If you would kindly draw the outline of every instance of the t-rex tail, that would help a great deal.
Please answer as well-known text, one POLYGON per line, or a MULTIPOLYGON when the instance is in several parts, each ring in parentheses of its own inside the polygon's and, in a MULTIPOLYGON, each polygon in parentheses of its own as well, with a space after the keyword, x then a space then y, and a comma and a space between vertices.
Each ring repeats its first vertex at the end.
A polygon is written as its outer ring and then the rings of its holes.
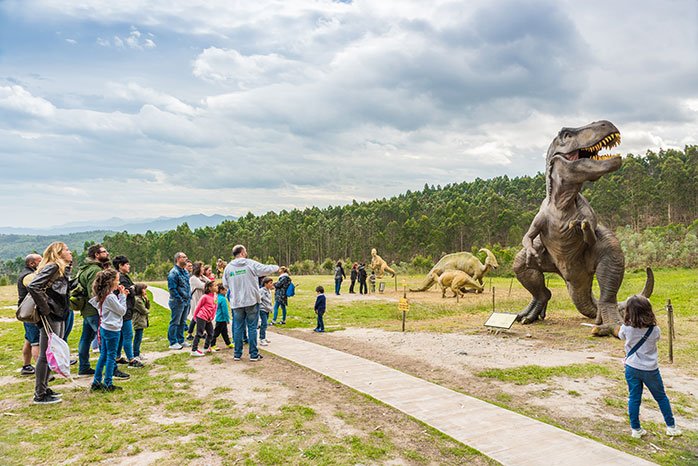
POLYGON ((436 275, 431 270, 427 275, 425 279, 422 283, 419 288, 410 288, 410 292, 422 292, 426 291, 432 287, 436 282, 436 275))
MULTIPOLYGON (((653 292, 654 284, 654 275, 652 270, 649 266, 646 269, 646 274, 647 276, 645 284, 640 294, 646 298, 650 298, 653 292)), ((618 308, 620 312, 621 318, 625 315, 626 301, 618 303, 618 308)))

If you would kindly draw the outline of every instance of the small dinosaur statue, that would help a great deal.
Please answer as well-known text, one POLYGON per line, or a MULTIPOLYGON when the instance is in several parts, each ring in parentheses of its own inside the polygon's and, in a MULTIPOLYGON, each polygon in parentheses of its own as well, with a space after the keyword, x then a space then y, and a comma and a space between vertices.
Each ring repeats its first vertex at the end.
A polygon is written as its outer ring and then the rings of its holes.
POLYGON ((483 283, 483 277, 489 270, 498 268, 498 263, 493 253, 487 249, 483 248, 478 251, 486 253, 486 259, 484 264, 475 256, 469 252, 461 252, 448 254, 442 257, 427 275, 419 288, 409 289, 413 292, 421 292, 426 291, 434 285, 441 274, 450 269, 463 271, 467 274, 482 287, 483 283))
MULTIPOLYGON (((612 231, 600 224, 590 204, 580 193, 585 182, 598 180, 602 175, 618 170, 622 163, 621 155, 599 155, 599 150, 615 147, 621 139, 619 130, 610 121, 598 121, 579 128, 562 128, 548 148, 546 159, 546 197, 523 240, 523 248, 515 258, 513 268, 517 278, 533 297, 529 305, 517 315, 517 320, 528 324, 544 318, 551 293, 545 284, 544 272, 557 273, 565 279, 570 296, 577 310, 585 316, 597 319, 592 333, 599 336, 612 334, 617 336, 625 303, 617 303, 617 293, 624 277, 624 256, 619 243, 612 231), (595 274, 601 291, 597 301, 592 292, 592 283, 595 274)), ((653 272, 648 267, 646 283, 642 293, 646 298, 651 295, 654 283, 653 272)))
POLYGON ((484 289, 481 284, 480 284, 466 273, 460 270, 452 270, 450 269, 445 271, 438 277, 437 281, 442 291, 442 298, 446 298, 446 290, 449 289, 453 292, 453 297, 458 296, 462 297, 469 288, 481 293, 484 289))
POLYGON ((376 273, 376 278, 381 279, 383 278, 385 272, 390 273, 393 277, 397 274, 393 269, 389 267, 387 263, 382 257, 377 254, 376 248, 373 248, 371 251, 372 260, 371 265, 372 270, 376 273))

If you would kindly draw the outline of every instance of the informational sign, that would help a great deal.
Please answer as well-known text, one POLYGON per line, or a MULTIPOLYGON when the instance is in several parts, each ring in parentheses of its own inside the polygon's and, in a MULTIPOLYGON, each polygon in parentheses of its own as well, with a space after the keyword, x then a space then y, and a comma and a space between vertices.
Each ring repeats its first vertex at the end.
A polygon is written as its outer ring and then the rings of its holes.
POLYGON ((493 312, 485 323, 484 326, 492 328, 501 329, 510 329, 513 324, 516 320, 517 314, 497 312, 493 312))
POLYGON ((399 311, 404 312, 408 312, 410 307, 409 302, 407 298, 401 298, 399 302, 398 307, 399 311))

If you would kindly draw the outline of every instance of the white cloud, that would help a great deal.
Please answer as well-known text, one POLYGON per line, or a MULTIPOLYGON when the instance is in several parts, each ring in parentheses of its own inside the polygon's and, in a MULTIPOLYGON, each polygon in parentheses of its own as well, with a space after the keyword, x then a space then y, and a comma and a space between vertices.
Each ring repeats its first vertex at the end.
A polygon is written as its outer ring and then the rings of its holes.
POLYGON ((10 86, 0 86, 0 107, 5 109, 38 117, 45 118, 51 117, 55 112, 55 107, 48 101, 40 97, 36 97, 21 86, 16 85, 10 86))
POLYGON ((72 45, 73 45, 77 44, 77 41, 73 39, 67 38, 69 39, 65 39, 66 42, 72 45))

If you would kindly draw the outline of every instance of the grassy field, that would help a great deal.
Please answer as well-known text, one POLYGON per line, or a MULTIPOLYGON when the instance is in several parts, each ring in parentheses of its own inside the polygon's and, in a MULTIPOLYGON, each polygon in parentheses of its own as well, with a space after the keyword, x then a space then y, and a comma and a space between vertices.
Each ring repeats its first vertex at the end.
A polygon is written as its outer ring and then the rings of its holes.
MULTIPOLYGON (((142 347, 152 359, 144 370, 130 370, 133 375, 122 394, 90 394, 86 388, 72 389, 65 383, 53 388, 65 392, 63 404, 39 408, 30 404, 34 380, 18 377, 23 336, 20 324, 14 320, 15 287, 1 287, 0 292, 0 410, 0 454, 5 464, 45 463, 72 460, 80 465, 108 458, 117 461, 171 464, 329 464, 402 462, 409 464, 490 464, 487 458, 384 406, 309 371, 269 355, 260 365, 232 365, 227 352, 210 357, 198 367, 186 354, 165 352, 169 312, 155 305, 142 347), (245 393, 237 387, 243 379, 256 387, 245 393)), ((650 455, 641 443, 628 437, 624 419, 626 391, 619 366, 599 363, 554 367, 527 366, 513 369, 489 368, 460 381, 429 365, 416 365, 378 355, 378 361, 562 427, 663 464, 694 464, 698 458, 698 437, 694 431, 675 441, 663 439, 651 441, 661 450, 650 455), (599 377, 613 381, 615 387, 604 399, 604 408, 621 420, 615 423, 570 421, 557 415, 554 409, 538 408, 497 384, 525 387, 558 377, 586 380, 599 377)), ((396 305, 403 291, 395 292, 393 279, 386 279, 386 292, 364 299, 347 294, 348 282, 344 283, 341 297, 334 297, 332 276, 302 276, 294 278, 298 294, 290 300, 287 324, 276 331, 311 329, 316 325, 313 305, 316 285, 324 285, 328 295, 327 331, 356 327, 400 331, 401 317, 396 305)), ((456 303, 455 299, 442 299, 440 292, 408 293, 411 305, 407 318, 407 331, 487 335, 482 325, 493 308, 491 287, 495 288, 495 309, 514 313, 527 304, 528 296, 518 283, 504 277, 486 281, 486 293, 470 294, 456 303)), ((675 310, 676 332, 673 368, 693 377, 698 376, 698 298, 693 292, 698 283, 696 270, 657 270, 653 300, 665 337, 660 344, 660 365, 668 367, 665 302, 671 298, 675 310)), ((622 357, 622 344, 614 338, 592 338, 588 328, 579 324, 589 322, 573 309, 562 280, 551 276, 553 295, 545 322, 523 327, 516 323, 511 332, 560 349, 598 351, 622 357)), ((669 391, 676 412, 693 419, 698 411, 696 398, 669 391)), ((641 290, 645 278, 643 273, 628 273, 619 296, 623 298, 641 290)), ((398 287, 413 286, 421 282, 421 275, 398 278, 398 287)), ((76 349, 81 323, 79 316, 68 344, 76 349)), ((582 389, 568 389, 571 398, 582 396, 582 389)), ((661 427, 647 422, 648 428, 657 430, 661 427)))

